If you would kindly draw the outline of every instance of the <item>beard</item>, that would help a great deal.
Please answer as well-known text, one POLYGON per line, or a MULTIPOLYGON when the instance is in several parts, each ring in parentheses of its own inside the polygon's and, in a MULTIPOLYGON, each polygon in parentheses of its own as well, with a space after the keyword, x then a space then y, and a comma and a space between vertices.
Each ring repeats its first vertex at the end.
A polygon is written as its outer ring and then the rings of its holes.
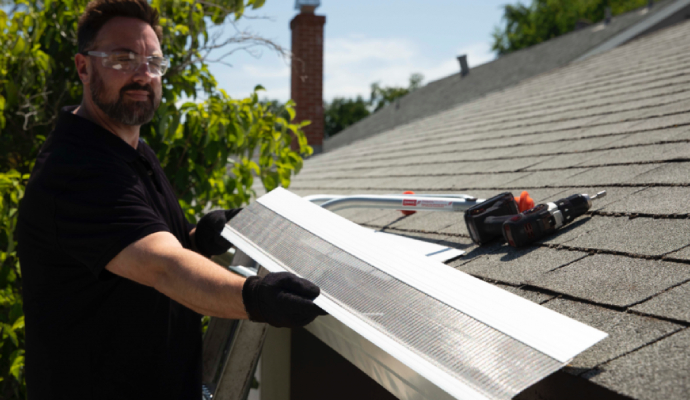
POLYGON ((132 83, 121 88, 119 92, 118 97, 115 101, 107 101, 105 84, 101 76, 94 70, 92 81, 90 85, 90 90, 92 99, 97 106, 111 119, 122 124, 130 126, 139 126, 151 121, 161 101, 161 93, 156 93, 153 89, 151 85, 144 86, 137 83, 132 83), (144 101, 135 101, 124 98, 124 95, 127 90, 136 90, 147 91, 149 94, 148 99, 144 101))

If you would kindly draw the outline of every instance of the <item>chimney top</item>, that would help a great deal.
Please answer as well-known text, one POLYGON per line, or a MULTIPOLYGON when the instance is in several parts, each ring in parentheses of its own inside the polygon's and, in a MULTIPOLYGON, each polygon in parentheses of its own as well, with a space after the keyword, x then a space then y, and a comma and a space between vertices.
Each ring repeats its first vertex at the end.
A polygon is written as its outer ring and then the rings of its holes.
POLYGON ((299 10, 303 13, 314 13, 315 9, 320 6, 320 0, 296 0, 295 5, 295 9, 299 10))
POLYGON ((461 77, 463 77, 469 74, 470 70, 467 60, 467 55, 465 54, 466 55, 461 55, 457 57, 458 60, 460 64, 461 72, 460 71, 461 77))

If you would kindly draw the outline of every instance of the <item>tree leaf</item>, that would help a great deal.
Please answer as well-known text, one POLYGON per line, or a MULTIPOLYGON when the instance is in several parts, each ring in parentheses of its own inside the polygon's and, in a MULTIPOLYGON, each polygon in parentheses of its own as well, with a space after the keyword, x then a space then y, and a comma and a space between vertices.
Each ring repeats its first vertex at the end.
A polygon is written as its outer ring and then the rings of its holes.
POLYGON ((24 367, 24 351, 20 349, 13 352, 10 358, 11 363, 9 371, 12 376, 18 381, 21 379, 21 374, 24 367))
POLYGON ((2 324, 1 325, 2 329, 2 333, 3 339, 7 337, 9 338, 14 346, 19 346, 19 342, 16 334, 12 328, 12 326, 8 324, 4 323, 2 324))
POLYGON ((25 318, 23 315, 17 319, 14 323, 12 327, 13 330, 20 330, 24 329, 25 325, 25 318))

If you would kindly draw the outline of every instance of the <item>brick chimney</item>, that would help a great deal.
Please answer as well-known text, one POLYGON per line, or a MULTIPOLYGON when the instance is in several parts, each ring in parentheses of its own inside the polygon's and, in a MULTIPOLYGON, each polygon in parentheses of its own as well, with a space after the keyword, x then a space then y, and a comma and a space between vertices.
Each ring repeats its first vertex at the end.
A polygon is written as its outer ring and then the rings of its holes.
POLYGON ((309 145, 313 147, 315 154, 321 153, 324 135, 323 94, 323 29, 325 22, 325 16, 314 15, 314 10, 319 4, 319 0, 297 0, 297 6, 300 10, 299 14, 294 17, 290 24, 292 32, 292 46, 291 97, 296 103, 296 121, 310 120, 311 124, 304 129, 309 145))

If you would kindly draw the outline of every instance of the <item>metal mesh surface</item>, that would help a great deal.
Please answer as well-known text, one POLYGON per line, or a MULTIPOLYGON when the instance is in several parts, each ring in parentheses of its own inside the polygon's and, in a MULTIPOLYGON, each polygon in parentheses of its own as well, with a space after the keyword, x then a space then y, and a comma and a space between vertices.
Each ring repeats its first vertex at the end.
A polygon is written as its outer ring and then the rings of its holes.
POLYGON ((254 203, 230 221, 229 226, 282 264, 284 268, 317 284, 324 295, 368 324, 425 359, 438 368, 490 398, 509 399, 530 385, 562 367, 558 361, 476 320, 368 264, 304 229, 258 203, 254 203))

